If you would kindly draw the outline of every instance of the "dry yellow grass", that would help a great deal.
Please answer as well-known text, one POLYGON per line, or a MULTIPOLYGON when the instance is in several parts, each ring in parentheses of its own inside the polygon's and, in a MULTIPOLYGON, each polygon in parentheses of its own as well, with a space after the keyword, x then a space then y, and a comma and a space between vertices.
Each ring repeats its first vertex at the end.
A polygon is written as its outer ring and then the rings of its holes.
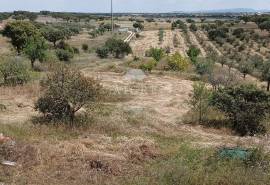
MULTIPOLYGON (((252 146, 264 143, 268 151, 270 144, 266 137, 243 137, 233 136, 230 131, 210 129, 199 126, 185 125, 182 120, 189 110, 188 102, 193 82, 178 75, 169 73, 148 74, 143 81, 133 81, 125 78, 125 74, 129 69, 121 64, 128 59, 114 60, 110 59, 102 60, 85 53, 76 58, 75 64, 79 67, 86 76, 91 76, 99 79, 104 87, 113 93, 101 102, 85 108, 78 117, 78 122, 82 123, 81 127, 74 129, 62 126, 33 125, 29 120, 38 113, 33 110, 34 103, 40 93, 40 87, 36 81, 21 87, 0 87, 0 104, 4 104, 8 109, 0 113, 0 131, 14 140, 17 144, 9 146, 4 146, 6 160, 16 161, 18 165, 13 168, 0 165, 0 181, 9 184, 47 184, 67 185, 80 184, 119 184, 123 177, 135 176, 142 173, 143 169, 154 160, 166 159, 169 153, 177 151, 179 143, 188 143, 193 146, 201 148, 211 148, 223 146, 252 146), (173 143, 178 145, 168 146, 173 143), (86 113, 87 118, 83 117, 86 113)), ((135 54, 144 55, 145 49, 158 46, 158 33, 155 23, 146 24, 146 30, 152 30, 141 33, 144 37, 132 43, 135 54)), ((80 47, 82 43, 87 43, 93 47, 100 46, 111 35, 106 35, 91 40, 86 32, 73 38, 68 42, 73 46, 80 47)), ((173 34, 177 34, 181 44, 175 51, 185 52, 186 46, 181 34, 166 30, 163 46, 172 44, 173 34)), ((169 28, 169 23, 159 23, 164 29, 169 28)))

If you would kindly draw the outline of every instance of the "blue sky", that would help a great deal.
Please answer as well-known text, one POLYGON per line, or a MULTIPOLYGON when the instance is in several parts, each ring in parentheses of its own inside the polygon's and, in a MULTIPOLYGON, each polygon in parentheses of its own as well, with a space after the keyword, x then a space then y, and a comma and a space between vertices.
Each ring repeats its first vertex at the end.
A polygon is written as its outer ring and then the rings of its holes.
MULTIPOLYGON (((240 8, 267 9, 270 9, 270 0, 114 0, 114 6, 116 12, 162 12, 179 11, 210 10, 217 9, 240 8)), ((109 0, 0 0, 0 11, 26 10, 33 11, 47 10, 56 11, 88 12, 109 12, 110 8, 109 0)))

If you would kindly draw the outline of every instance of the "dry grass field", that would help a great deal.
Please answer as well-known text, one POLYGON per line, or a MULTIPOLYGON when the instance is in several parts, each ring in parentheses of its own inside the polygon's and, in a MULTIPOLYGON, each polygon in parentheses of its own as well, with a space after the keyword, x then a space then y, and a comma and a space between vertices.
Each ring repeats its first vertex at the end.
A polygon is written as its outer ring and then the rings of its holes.
MULTIPOLYGON (((270 152, 270 142, 267 136, 243 137, 238 136, 228 128, 217 129, 200 125, 186 124, 187 117, 192 116, 189 103, 193 89, 193 84, 198 80, 193 68, 186 72, 164 71, 145 72, 143 80, 134 80, 126 77, 131 68, 128 64, 132 61, 134 56, 145 57, 145 51, 151 48, 170 48, 172 54, 177 52, 186 57, 190 44, 195 46, 201 50, 200 57, 206 57, 211 47, 220 57, 226 53, 215 42, 211 41, 202 29, 195 33, 188 30, 186 35, 182 30, 171 30, 171 24, 166 22, 147 23, 139 38, 134 38, 129 42, 134 54, 118 59, 110 57, 103 59, 96 56, 95 52, 96 48, 103 46, 107 39, 112 37, 111 33, 107 32, 103 35, 92 39, 86 30, 66 41, 72 46, 80 49, 80 53, 71 60, 68 65, 77 68, 87 77, 92 77, 98 80, 104 89, 110 92, 102 97, 103 101, 93 103, 84 107, 76 115, 77 128, 70 128, 59 123, 51 124, 37 124, 37 119, 43 116, 35 110, 35 102, 43 92, 39 82, 46 75, 42 73, 34 80, 23 86, 8 87, 0 85, 0 105, 4 107, 0 112, 0 133, 12 139, 0 148, 0 156, 9 161, 16 161, 16 167, 0 165, 0 184, 11 185, 72 185, 76 184, 85 185, 91 184, 95 185, 176 184, 200 184, 219 185, 257 184, 262 185, 270 179, 269 172, 256 167, 247 168, 242 166, 237 166, 237 162, 216 161, 210 162, 216 150, 222 147, 240 147, 249 148, 262 146, 266 152, 270 152), (158 34, 160 29, 164 29, 164 38, 160 43, 158 34), (90 51, 82 52, 82 44, 87 44, 90 51)), ((240 83, 252 83, 260 85, 266 85, 257 78, 248 74, 245 80, 239 71, 233 68, 230 72, 240 83)), ((6 55, 10 53, 10 45, 5 38, 0 37, 0 55, 6 55)), ((224 74, 229 70, 227 66, 216 64, 214 69, 224 74)), ((125 16, 119 23, 124 27, 133 26, 125 16)), ((123 40, 130 34, 126 33, 119 33, 114 36, 123 40)), ((46 19, 39 17, 39 22, 50 21, 54 23, 55 19, 46 19)), ((218 116, 215 111, 212 116, 218 116)))

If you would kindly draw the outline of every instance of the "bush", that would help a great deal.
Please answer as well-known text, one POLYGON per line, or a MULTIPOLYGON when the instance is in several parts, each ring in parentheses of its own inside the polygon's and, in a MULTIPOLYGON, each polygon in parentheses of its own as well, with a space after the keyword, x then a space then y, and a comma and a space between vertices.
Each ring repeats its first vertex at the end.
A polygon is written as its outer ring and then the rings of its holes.
POLYGON ((31 23, 32 22, 26 21, 11 21, 10 23, 9 21, 2 32, 3 36, 5 36, 11 39, 11 43, 17 51, 18 54, 20 54, 26 46, 27 42, 30 38, 40 36, 40 33, 36 26, 31 23))
POLYGON ((234 30, 232 34, 238 38, 240 38, 245 32, 246 31, 242 28, 238 28, 234 30))
POLYGON ((82 50, 85 52, 87 52, 89 48, 90 47, 86 44, 82 44, 82 50))
POLYGON ((74 47, 72 47, 72 48, 74 52, 74 54, 80 54, 80 50, 78 48, 74 47))
POLYGON ((157 64, 157 63, 153 58, 152 60, 148 60, 148 61, 142 63, 142 64, 138 67, 144 71, 151 72, 153 69, 157 64))
POLYGON ((135 22, 133 25, 134 28, 138 28, 139 30, 143 30, 144 29, 144 25, 140 22, 135 22))
POLYGON ((211 59, 205 58, 207 59, 201 58, 200 58, 195 65, 196 69, 196 72, 201 75, 203 75, 208 74, 208 75, 212 73, 214 67, 214 63, 211 59))
POLYGON ((161 60, 164 56, 164 50, 160 48, 161 49, 156 48, 152 48, 148 50, 147 50, 145 55, 148 57, 150 57, 154 58, 157 62, 161 60))
POLYGON ((192 19, 189 18, 185 20, 187 21, 185 22, 190 23, 194 23, 196 22, 192 19))
POLYGON ((192 32, 196 32, 198 29, 198 28, 195 23, 193 23, 190 25, 190 29, 192 32))
POLYGON ((59 60, 62 61, 69 61, 74 57, 74 53, 67 50, 61 49, 57 49, 56 52, 56 54, 59 60))
POLYGON ((105 47, 100 47, 102 48, 97 48, 96 52, 97 56, 99 56, 101 58, 107 58, 109 54, 109 49, 105 47))
POLYGON ((67 43, 64 41, 60 41, 56 46, 56 48, 66 50, 70 52, 74 52, 72 47, 67 43))
POLYGON ((234 130, 242 136, 247 135, 253 135, 259 133, 265 133, 265 127, 262 123, 266 116, 269 112, 270 100, 270 95, 262 90, 259 90, 256 86, 248 85, 241 85, 243 86, 221 88, 217 91, 213 93, 212 104, 220 110, 224 112, 232 123, 232 129, 234 130))
POLYGON ((108 49, 109 52, 117 58, 124 57, 124 56, 129 54, 132 53, 132 50, 129 44, 120 39, 117 39, 114 38, 107 40, 104 47, 108 49))
POLYGON ((189 65, 189 61, 185 58, 181 56, 177 51, 175 54, 170 57, 169 58, 168 64, 171 70, 178 71, 183 71, 187 69, 189 65))
POLYGON ((70 118, 71 123, 72 125, 75 117, 75 113, 88 103, 96 100, 99 94, 101 87, 99 83, 95 80, 91 78, 85 77, 83 75, 80 71, 73 69, 67 67, 61 64, 53 73, 49 74, 46 80, 41 83, 41 86, 45 88, 45 92, 38 100, 35 105, 35 109, 39 111, 49 118, 54 119, 70 118))
POLYGON ((191 46, 187 52, 187 54, 190 58, 193 63, 195 64, 196 62, 197 57, 199 56, 201 52, 200 49, 194 46, 191 46))
POLYGON ((26 66, 19 62, 15 61, 7 61, 9 62, 5 62, 0 65, 0 75, 3 81, 4 85, 12 85, 10 86, 17 85, 22 85, 26 83, 30 80, 30 74, 26 66))
POLYGON ((164 38, 164 30, 162 29, 160 29, 158 34, 159 38, 159 42, 163 42, 164 38))

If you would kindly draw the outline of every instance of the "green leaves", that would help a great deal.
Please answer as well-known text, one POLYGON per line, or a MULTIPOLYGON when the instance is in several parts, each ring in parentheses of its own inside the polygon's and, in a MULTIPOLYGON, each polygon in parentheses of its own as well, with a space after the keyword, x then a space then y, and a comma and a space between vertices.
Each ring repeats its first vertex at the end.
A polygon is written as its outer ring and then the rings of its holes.
POLYGON ((2 78, 4 85, 14 86, 17 85, 22 85, 26 83, 30 80, 30 75, 28 70, 26 66, 19 61, 15 61, 11 60, 12 61, 7 61, 2 63, 0 66, 0 78, 2 78))
POLYGON ((80 110, 83 106, 90 102, 95 101, 98 96, 100 92, 101 88, 100 84, 95 80, 91 78, 84 77, 80 71, 61 65, 52 73, 48 75, 48 78, 41 84, 46 90, 43 96, 42 95, 36 103, 35 108, 41 112, 45 115, 50 117, 54 119, 58 119, 68 117, 69 117, 73 123, 73 120, 76 112, 80 110))
POLYGON ((3 31, 3 35, 11 39, 12 46, 13 45, 16 49, 19 54, 20 54, 22 50, 26 47, 27 43, 27 42, 31 37, 40 36, 41 33, 38 30, 32 23, 25 21, 16 21, 8 23, 3 31))
POLYGON ((189 105, 190 103, 192 109, 197 112, 199 116, 198 119, 199 123, 203 123, 202 122, 204 119, 204 117, 208 110, 209 106, 209 100, 211 95, 211 91, 208 90, 206 86, 206 84, 202 83, 203 82, 193 83, 193 93, 191 94, 191 98, 189 102, 189 105))
POLYGON ((213 93, 212 104, 220 110, 226 113, 226 114, 233 124, 232 127, 236 132, 242 135, 253 135, 257 133, 264 132, 266 128, 260 122, 265 118, 267 113, 269 113, 270 109, 270 95, 263 91, 252 85, 243 85, 236 87, 229 87, 221 89, 213 93))
POLYGON ((114 57, 119 58, 129 54, 132 53, 132 50, 129 44, 124 42, 123 40, 119 39, 112 38, 112 39, 107 40, 105 44, 105 46, 108 50, 110 53, 114 55, 114 57))
POLYGON ((199 56, 201 52, 200 49, 194 46, 191 46, 187 52, 187 54, 190 58, 193 63, 195 64, 196 62, 197 57, 199 56))
POLYGON ((42 31, 44 32, 42 33, 45 39, 48 40, 48 41, 53 43, 56 48, 56 42, 64 39, 65 37, 65 33, 61 30, 54 28, 48 28, 42 31))
POLYGON ((165 55, 164 50, 160 48, 161 49, 157 48, 153 48, 149 49, 147 52, 146 50, 146 55, 147 57, 151 57, 154 58, 158 63, 165 55))
POLYGON ((25 55, 29 58, 31 62, 32 68, 34 67, 34 63, 37 59, 38 60, 41 62, 45 59, 46 55, 47 45, 44 38, 40 36, 33 36, 35 37, 30 37, 27 41, 27 43, 24 50, 25 55))
POLYGON ((188 68, 189 64, 189 60, 188 59, 183 57, 177 52, 170 57, 169 58, 168 65, 169 65, 171 70, 178 71, 184 71, 188 68))

